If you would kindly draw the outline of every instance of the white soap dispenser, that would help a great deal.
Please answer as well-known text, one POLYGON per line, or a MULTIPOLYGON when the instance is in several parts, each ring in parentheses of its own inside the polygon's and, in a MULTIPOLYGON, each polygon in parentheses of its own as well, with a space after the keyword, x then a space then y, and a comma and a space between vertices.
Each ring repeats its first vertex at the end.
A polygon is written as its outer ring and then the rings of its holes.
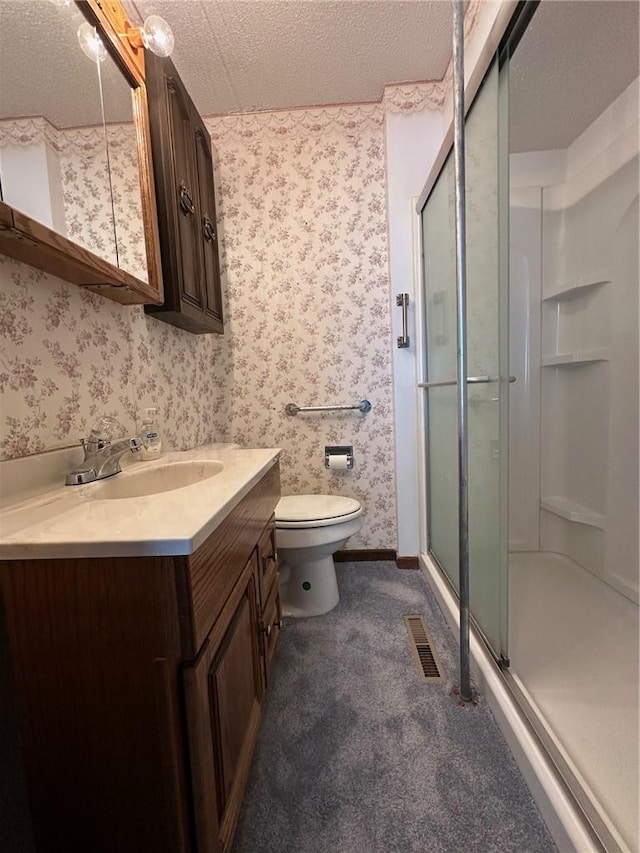
POLYGON ((143 447, 140 453, 140 458, 144 460, 151 460, 159 457, 162 450, 162 444, 157 423, 157 409, 154 407, 145 408, 145 411, 140 431, 143 442, 143 447))

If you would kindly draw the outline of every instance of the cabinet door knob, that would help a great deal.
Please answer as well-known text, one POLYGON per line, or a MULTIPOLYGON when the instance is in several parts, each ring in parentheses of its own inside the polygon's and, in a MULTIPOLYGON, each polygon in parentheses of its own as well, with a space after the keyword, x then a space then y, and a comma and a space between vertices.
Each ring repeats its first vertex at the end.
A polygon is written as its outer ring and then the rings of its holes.
POLYGON ((204 235, 207 242, 212 243, 217 237, 216 233, 210 218, 206 212, 203 217, 203 225, 204 235))
POLYGON ((274 622, 274 627, 276 627, 280 630, 282 630, 283 626, 283 620, 280 618, 274 622))
POLYGON ((183 181, 179 186, 180 206, 181 210, 186 216, 191 215, 195 212, 195 205, 189 191, 183 181))
POLYGON ((269 638, 272 630, 272 627, 273 626, 269 625, 261 628, 261 631, 269 638))

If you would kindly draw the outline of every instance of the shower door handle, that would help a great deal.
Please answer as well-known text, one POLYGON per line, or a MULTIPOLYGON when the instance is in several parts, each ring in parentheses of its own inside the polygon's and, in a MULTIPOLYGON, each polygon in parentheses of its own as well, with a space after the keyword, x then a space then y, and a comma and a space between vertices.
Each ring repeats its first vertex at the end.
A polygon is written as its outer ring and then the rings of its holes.
POLYGON ((408 332, 408 314, 409 294, 407 293, 401 293, 396 295, 396 305, 402 308, 402 335, 397 337, 397 348, 408 348, 410 345, 410 340, 408 332))
MULTIPOLYGON (((457 385, 457 379, 453 379, 451 380, 436 380, 419 383, 417 385, 418 388, 428 389, 434 387, 438 387, 453 386, 457 385)), ((473 377, 467 377, 467 384, 487 384, 493 382, 498 382, 499 378, 493 378, 489 376, 477 376, 473 377)), ((509 376, 509 383, 511 384, 516 382, 516 376, 509 376)))

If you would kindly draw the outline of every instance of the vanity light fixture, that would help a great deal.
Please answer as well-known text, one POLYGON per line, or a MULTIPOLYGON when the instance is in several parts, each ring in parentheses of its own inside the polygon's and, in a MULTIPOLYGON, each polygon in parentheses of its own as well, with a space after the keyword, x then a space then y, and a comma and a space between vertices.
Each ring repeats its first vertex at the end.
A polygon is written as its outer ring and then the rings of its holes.
POLYGON ((127 30, 126 36, 134 47, 144 46, 160 57, 169 57, 174 47, 174 36, 171 27, 161 16, 151 15, 145 19, 142 27, 133 27, 127 30))
POLYGON ((77 35, 80 46, 82 50, 88 58, 94 62, 101 62, 105 59, 107 54, 106 49, 95 28, 89 22, 84 22, 78 27, 77 35))
MULTIPOLYGON (((172 53, 174 45, 174 36, 170 26, 162 17, 155 15, 148 16, 141 27, 126 27, 126 37, 134 48, 147 48, 160 57, 167 57, 172 53)), ((90 23, 84 22, 78 29, 78 39, 83 52, 93 61, 103 61, 106 56, 106 49, 95 28, 90 23)), ((63 6, 68 4, 70 0, 51 0, 55 5, 63 6)))

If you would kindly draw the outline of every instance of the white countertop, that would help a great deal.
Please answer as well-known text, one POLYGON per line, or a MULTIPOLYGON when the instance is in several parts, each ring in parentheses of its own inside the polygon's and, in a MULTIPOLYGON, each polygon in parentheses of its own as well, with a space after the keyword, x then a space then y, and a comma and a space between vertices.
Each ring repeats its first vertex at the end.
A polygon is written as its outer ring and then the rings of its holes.
POLYGON ((154 495, 117 499, 98 499, 92 496, 92 490, 98 483, 81 486, 60 486, 4 504, 0 513, 0 559, 16 559, 183 555, 193 553, 208 537, 258 481, 278 460, 280 449, 246 449, 220 444, 200 447, 190 451, 165 453, 157 461, 131 461, 116 478, 123 478, 145 466, 145 470, 179 461, 214 460, 222 463, 223 469, 214 476, 191 485, 154 495))

